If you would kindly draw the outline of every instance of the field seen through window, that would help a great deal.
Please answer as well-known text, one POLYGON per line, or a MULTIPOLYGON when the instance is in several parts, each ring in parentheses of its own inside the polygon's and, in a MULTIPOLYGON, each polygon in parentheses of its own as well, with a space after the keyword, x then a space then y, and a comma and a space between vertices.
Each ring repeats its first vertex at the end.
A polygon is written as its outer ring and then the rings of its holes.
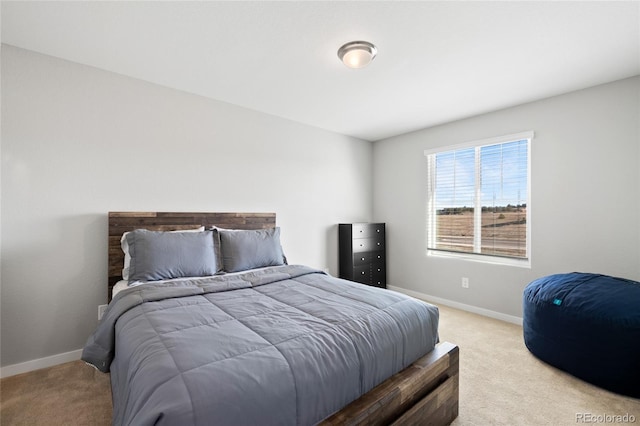
MULTIPOLYGON (((502 207, 483 207, 481 231, 481 253, 484 254, 515 257, 523 258, 527 256, 526 251, 526 206, 509 206, 502 207)), ((438 210, 436 222, 436 249, 454 251, 473 252, 474 244, 474 212, 472 208, 447 208, 438 210)))

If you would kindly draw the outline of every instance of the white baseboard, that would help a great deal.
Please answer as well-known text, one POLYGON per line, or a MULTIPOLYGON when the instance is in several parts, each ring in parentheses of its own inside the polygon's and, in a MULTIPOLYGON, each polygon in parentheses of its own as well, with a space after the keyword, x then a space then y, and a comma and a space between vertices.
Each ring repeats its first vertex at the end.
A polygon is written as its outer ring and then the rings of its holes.
POLYGON ((524 320, 520 317, 509 315, 494 311, 441 298, 414 291, 393 286, 388 286, 389 289, 420 299, 436 304, 440 304, 454 308, 477 314, 500 320, 522 326, 524 320))
POLYGON ((0 378, 3 378, 20 374, 69 362, 79 360, 83 351, 80 349, 78 350, 72 351, 29 361, 17 364, 9 365, 4 367, 0 367, 0 378))

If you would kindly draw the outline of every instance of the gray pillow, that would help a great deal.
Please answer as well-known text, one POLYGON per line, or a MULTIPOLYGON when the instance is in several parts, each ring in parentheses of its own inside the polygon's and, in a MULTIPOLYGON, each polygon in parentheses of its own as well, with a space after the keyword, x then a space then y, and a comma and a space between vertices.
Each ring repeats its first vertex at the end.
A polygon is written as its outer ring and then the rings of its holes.
MULTIPOLYGON (((131 231, 124 233, 121 238, 121 247, 124 254, 124 265, 122 273, 123 280, 129 281, 129 267, 131 259, 127 238, 126 237, 131 231)), ((205 226, 201 226, 193 229, 179 230, 168 231, 171 232, 201 232, 205 230, 205 226)), ((214 240, 214 248, 218 254, 219 251, 219 244, 216 245, 214 240)), ((221 265, 221 261, 218 261, 218 265, 221 265)))
POLYGON ((183 277, 194 277, 215 275, 219 271, 214 250, 214 237, 212 231, 194 232, 183 232, 177 233, 138 229, 129 233, 126 237, 131 257, 129 269, 129 282, 138 281, 152 281, 183 277))
POLYGON ((280 227, 257 230, 235 230, 215 229, 219 234, 222 257, 223 267, 226 272, 236 272, 256 268, 268 266, 274 266, 286 264, 286 260, 280 242, 280 227))

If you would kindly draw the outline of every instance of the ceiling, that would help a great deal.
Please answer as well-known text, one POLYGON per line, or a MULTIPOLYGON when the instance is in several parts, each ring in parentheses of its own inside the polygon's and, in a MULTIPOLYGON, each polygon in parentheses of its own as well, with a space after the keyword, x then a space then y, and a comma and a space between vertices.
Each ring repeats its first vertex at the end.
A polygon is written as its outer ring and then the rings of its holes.
POLYGON ((1 1, 1 42, 211 98, 358 138, 373 141, 427 127, 640 74, 640 2, 485 2, 313 1, 144 2, 17 2, 1 1), (378 56, 366 69, 350 70, 338 60, 336 52, 343 43, 355 40, 367 40, 378 46, 378 56))

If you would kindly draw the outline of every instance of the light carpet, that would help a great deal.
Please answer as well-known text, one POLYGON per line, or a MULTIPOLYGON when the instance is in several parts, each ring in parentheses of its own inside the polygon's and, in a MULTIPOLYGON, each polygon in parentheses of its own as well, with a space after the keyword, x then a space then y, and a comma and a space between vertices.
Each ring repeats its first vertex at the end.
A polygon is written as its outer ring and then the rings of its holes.
POLYGON ((640 425, 640 400, 615 394, 599 388, 552 367, 533 356, 525 346, 520 326, 447 307, 441 305, 440 338, 444 341, 456 342, 460 349, 460 401, 459 416, 452 425, 559 425, 572 425, 588 423, 615 424, 625 424, 623 416, 635 419, 635 424, 640 425))

